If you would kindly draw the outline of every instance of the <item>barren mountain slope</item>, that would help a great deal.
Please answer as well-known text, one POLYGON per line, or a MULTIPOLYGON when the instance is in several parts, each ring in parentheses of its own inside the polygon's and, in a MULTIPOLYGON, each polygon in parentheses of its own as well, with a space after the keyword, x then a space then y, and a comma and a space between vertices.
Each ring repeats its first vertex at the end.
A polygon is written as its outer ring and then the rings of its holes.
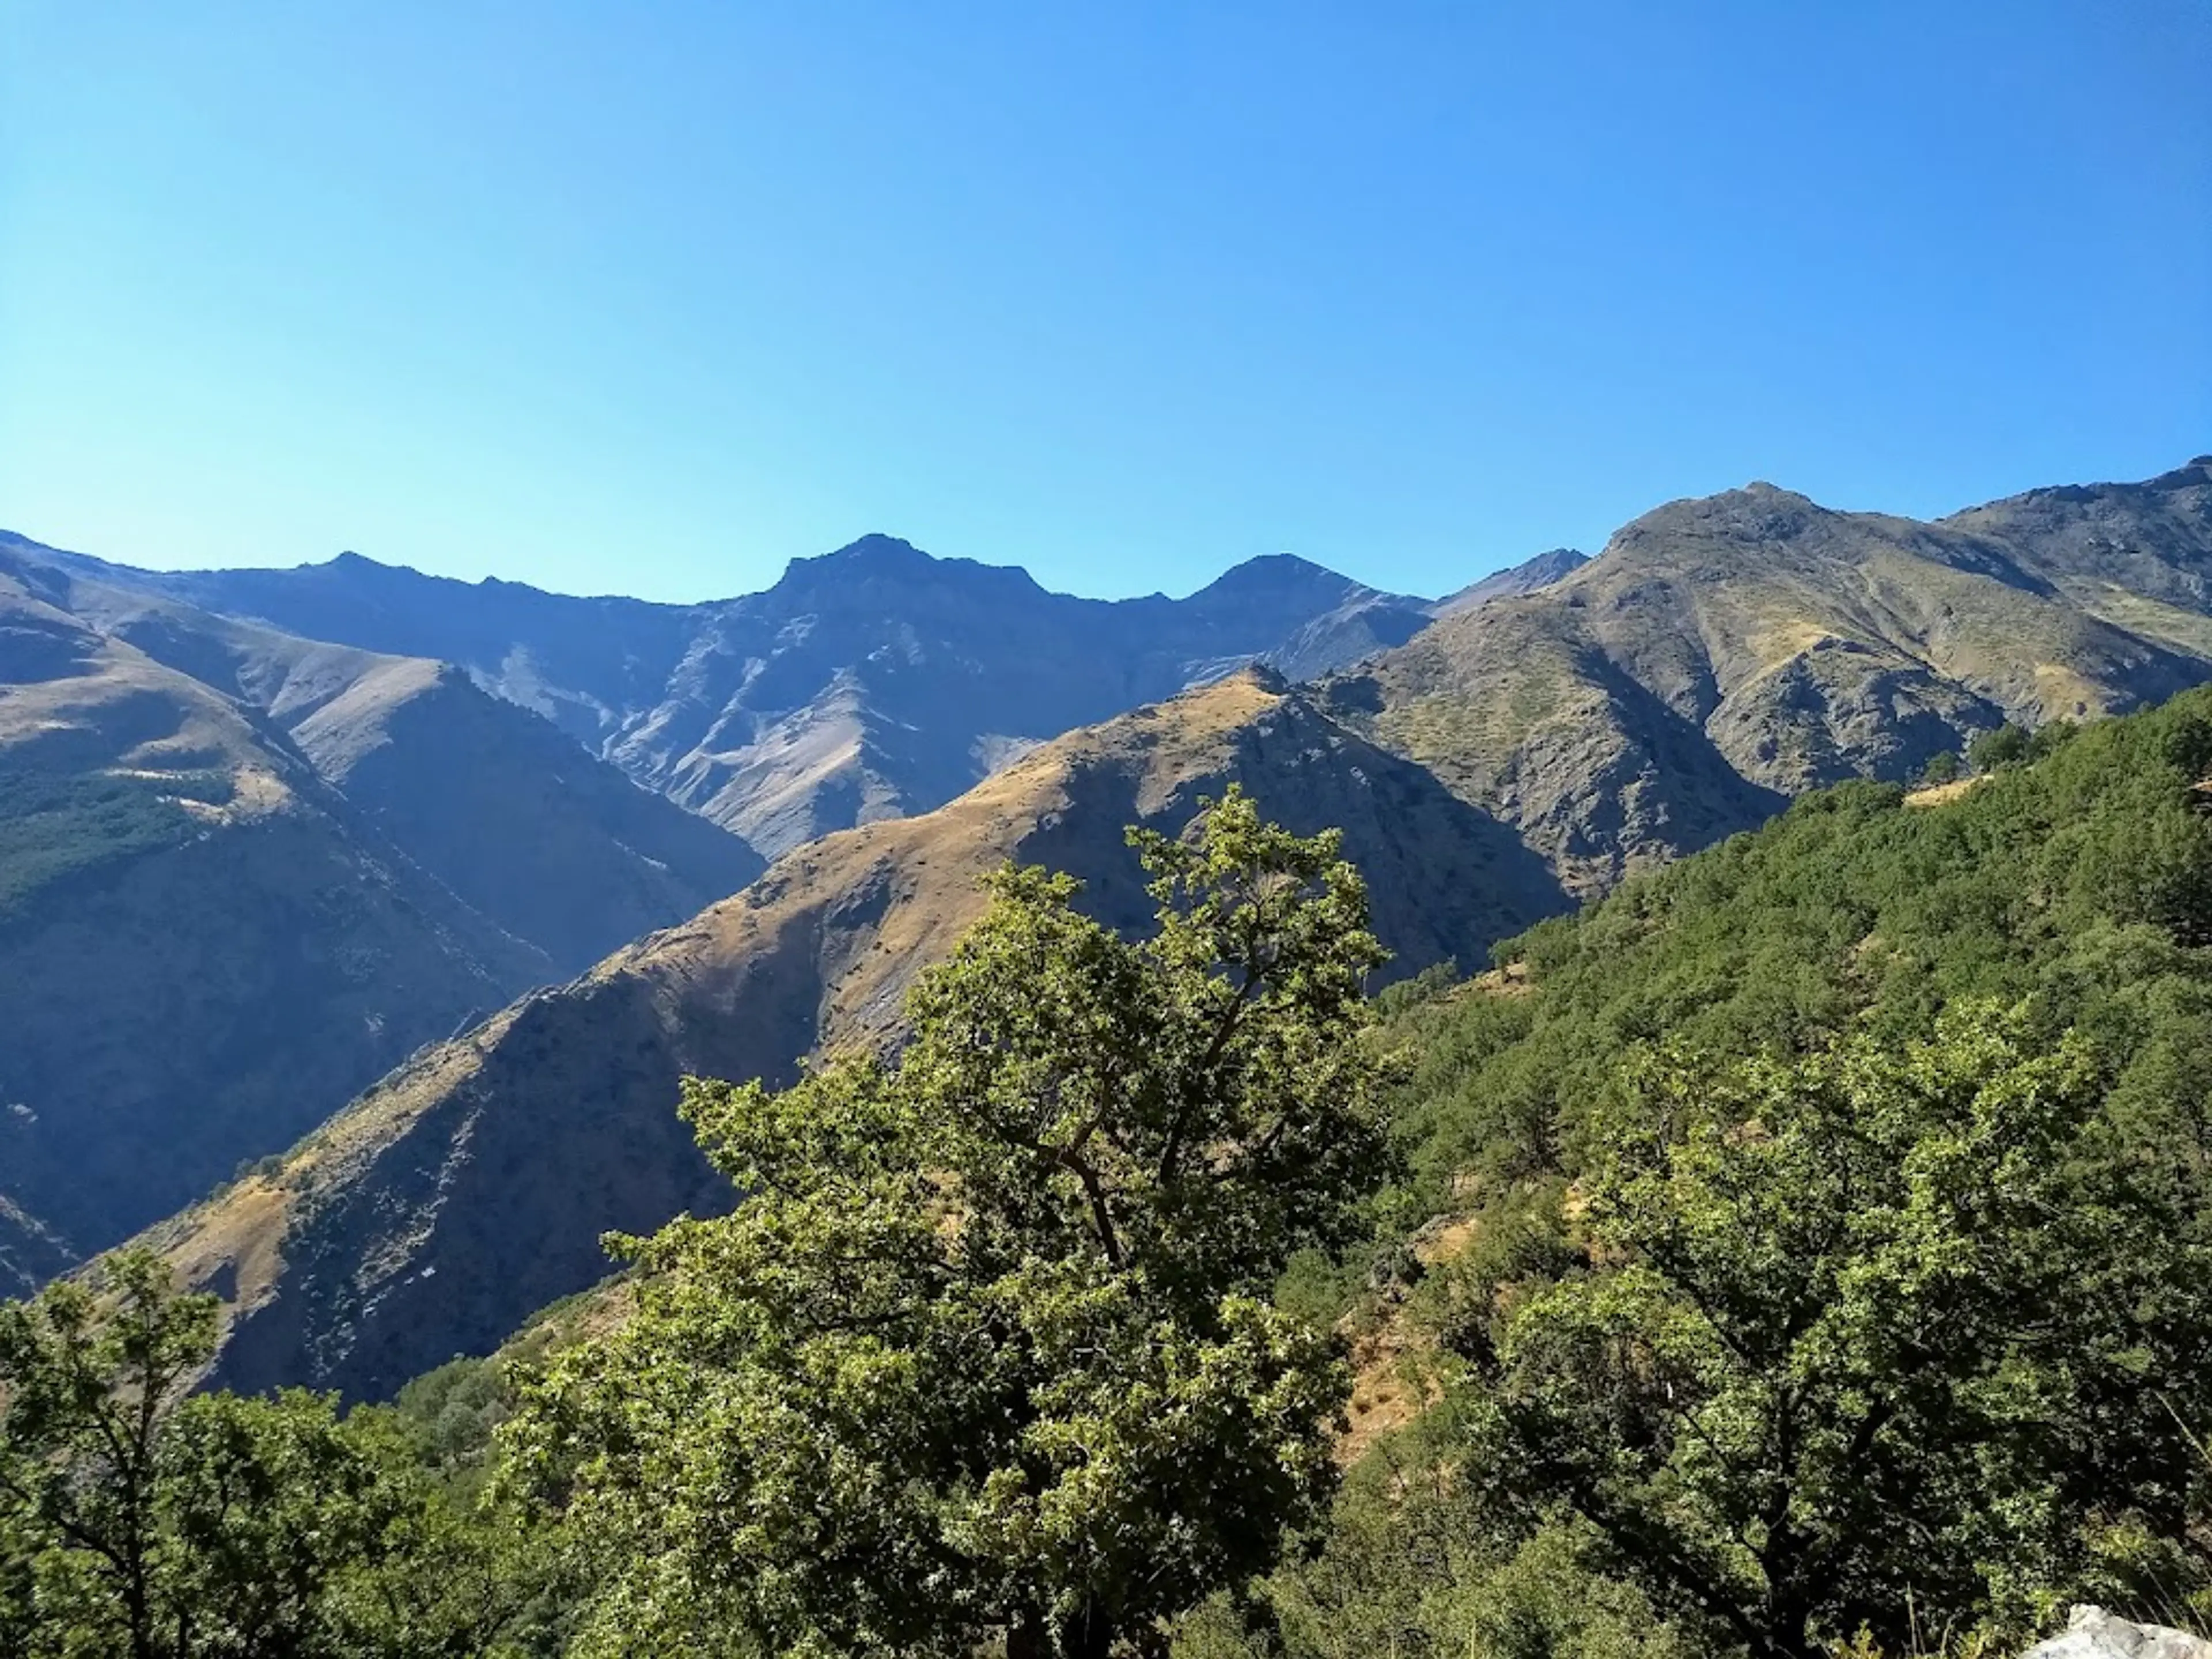
POLYGON ((738 889, 764 865, 738 837, 633 783, 613 766, 581 752, 546 720, 481 690, 457 668, 303 639, 58 570, 46 573, 47 592, 78 617, 261 714, 368 821, 471 906, 549 956, 556 976, 574 973, 618 945, 738 889))
POLYGON ((1630 870, 1688 851, 1762 819, 1785 795, 1856 775, 1899 779, 2001 721, 2092 717, 2158 700, 2212 675, 2212 611, 2197 583, 2211 552, 2201 465, 2149 484, 2065 492, 2064 515, 2027 496, 1932 525, 1878 514, 1836 513, 1765 484, 1657 508, 1616 533, 1601 556, 1548 590, 1448 615, 1413 641, 1328 687, 1325 706, 1522 830, 1578 893, 1598 892, 1630 870), (2144 526, 2123 557, 2085 527, 2118 522, 2144 526))
POLYGON ((1494 600, 1522 596, 1555 585, 1589 562, 1589 556, 1571 549, 1559 547, 1481 579, 1439 601, 1437 609, 1438 615, 1449 614, 1494 600))
POLYGON ((1942 527, 1999 540, 2014 553, 2021 568, 2088 613, 2144 637, 2164 641, 2192 656, 2212 656, 2212 456, 2201 456, 2179 468, 2140 483, 2056 487, 2037 489, 1954 514, 1941 521, 1942 527))
POLYGON ((457 1351, 488 1351, 535 1309, 603 1275, 600 1231, 648 1228, 680 1210, 726 1200, 672 1112, 678 1078, 686 1072, 781 1081, 817 1047, 873 1040, 895 1025, 901 994, 919 967, 942 957, 982 906, 977 879, 1007 856, 1073 871, 1087 881, 1086 904, 1117 926, 1140 922, 1148 910, 1121 826, 1137 820, 1173 830, 1231 781, 1243 781, 1268 812, 1304 830, 1339 824, 1375 891, 1377 928, 1408 972, 1450 954, 1473 962, 1489 942, 1560 906, 1560 891, 1511 836, 1414 769, 1370 747, 1272 682, 1243 674, 1043 746, 938 811, 842 832, 786 857, 746 891, 614 957, 569 987, 533 996, 393 1075, 270 1170, 254 1175, 155 1234, 193 1282, 216 1286, 232 1305, 222 1378, 245 1387, 301 1381, 377 1396, 457 1351))
POLYGON ((544 958, 463 905, 356 816, 286 744, 220 695, 46 602, 33 572, 0 566, 0 1194, 44 1228, 19 1227, 20 1262, 35 1234, 52 1267, 53 1235, 85 1251, 104 1247, 206 1189, 242 1159, 278 1150, 417 1046, 495 1006, 548 971, 544 958))
POLYGON ((45 1281, 65 1271, 77 1258, 68 1244, 8 1197, 0 1193, 0 1297, 17 1297, 30 1295, 45 1281))

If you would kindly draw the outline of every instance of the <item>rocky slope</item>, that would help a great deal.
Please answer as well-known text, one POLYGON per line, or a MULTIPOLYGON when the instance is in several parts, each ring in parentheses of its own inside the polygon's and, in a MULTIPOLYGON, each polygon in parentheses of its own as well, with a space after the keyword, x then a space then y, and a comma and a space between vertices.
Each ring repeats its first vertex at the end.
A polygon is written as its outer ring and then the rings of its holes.
POLYGON ((787 1081, 800 1057, 818 1047, 875 1040, 896 1024, 901 994, 919 967, 942 957, 982 906, 977 878, 1008 856, 1070 870, 1086 881, 1085 904, 1116 926, 1141 922, 1149 908, 1121 828, 1132 821, 1175 830, 1232 780, 1249 787, 1267 812, 1303 830, 1339 824, 1375 892, 1376 926, 1406 973, 1451 955, 1472 960, 1488 942, 1560 907, 1561 890, 1511 836, 1416 769, 1370 747, 1273 681, 1245 673, 1042 746, 937 811, 843 831, 787 856, 744 893, 610 958, 572 985, 526 999, 464 1037, 420 1055, 287 1157, 155 1234, 191 1280, 222 1291, 231 1311, 221 1378, 244 1387, 303 1381, 377 1396, 457 1351, 486 1351, 535 1309, 606 1272, 597 1237, 727 1200, 672 1112, 678 1078, 687 1073, 787 1081))
POLYGON ((545 716, 636 781, 732 830, 769 856, 832 830, 941 805, 1026 747, 1263 658, 1294 678, 1310 678, 1411 637, 1430 617, 1426 602, 1376 592, 1304 561, 1280 555, 1245 562, 1188 598, 1097 601, 1046 592, 1022 570, 929 556, 895 538, 872 535, 823 557, 798 559, 767 592, 690 607, 569 598, 496 581, 465 585, 350 556, 295 570, 155 574, 42 551, 84 575, 316 639, 459 664, 484 688, 545 716))
POLYGON ((242 1158, 280 1148, 422 1042, 442 1036, 550 971, 544 957, 461 903, 351 811, 304 761, 232 701, 52 605, 21 573, 0 565, 0 1194, 11 1209, 9 1261, 54 1266, 59 1239, 83 1249, 103 1247, 204 1191, 242 1158))
POLYGON ((556 977, 574 973, 621 944, 740 888, 765 866, 740 840, 628 781, 615 767, 582 754, 545 720, 487 693, 450 665, 336 646, 230 619, 26 559, 20 568, 40 574, 48 599, 89 625, 235 701, 283 739, 375 827, 472 908, 547 955, 556 977))
POLYGON ((2148 483, 2037 491, 1931 524, 1875 514, 1836 512, 1766 483, 1661 507, 1617 532, 1600 556, 1542 592, 1466 607, 1326 689, 1328 709, 1520 830, 1577 893, 1596 893, 1637 867, 1674 857, 1759 821, 1789 794, 1856 775, 1901 779, 2000 722, 2088 718, 2158 700, 2212 675, 2212 460, 2202 459, 2148 483))
POLYGON ((22 1273, 52 1272, 72 1247, 100 1249, 198 1194, 246 1159, 280 1150, 411 1051, 501 1005, 526 986, 568 976, 616 946, 740 887, 763 867, 744 843, 585 756, 547 724, 439 665, 311 642, 123 591, 0 550, 0 1188, 21 1219, 0 1218, 0 1254, 22 1273))
POLYGON ((1496 599, 1516 597, 1553 586, 1589 562, 1589 556, 1572 549, 1559 548, 1540 554, 1519 564, 1492 574, 1446 597, 1437 607, 1437 614, 1451 614, 1496 599))
POLYGON ((40 1285, 66 1270, 77 1259, 75 1251, 63 1240, 4 1194, 0 1194, 0 1297, 21 1297, 33 1292, 40 1285))

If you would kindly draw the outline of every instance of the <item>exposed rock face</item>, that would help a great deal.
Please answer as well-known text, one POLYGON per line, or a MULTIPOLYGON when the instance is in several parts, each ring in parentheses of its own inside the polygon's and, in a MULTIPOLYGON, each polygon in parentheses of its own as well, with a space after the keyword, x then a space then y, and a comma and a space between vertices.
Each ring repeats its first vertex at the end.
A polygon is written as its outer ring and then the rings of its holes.
POLYGON ((2212 1659, 2212 1640, 2172 1627, 2134 1623, 2093 1606, 2077 1605, 2072 1609, 2066 1631, 2029 1649, 2026 1659, 2212 1659))
POLYGON ((1756 823, 1788 795, 1853 776, 1909 779, 1932 757, 2002 722, 2088 718, 2160 700, 2212 674, 2212 463, 2198 462, 2148 483, 2035 492, 1936 523, 1830 510, 1766 483, 1662 507, 1621 529, 1598 558, 1537 592, 1464 607, 1322 692, 1327 708, 1522 830, 1578 893, 1596 893, 1630 872, 1756 823))
POLYGON ((767 592, 688 607, 568 598, 506 583, 459 584, 349 556, 301 569, 156 574, 40 551, 111 585, 155 592, 310 637, 459 664, 483 687, 545 716, 636 781, 735 832, 769 857, 830 830, 941 805, 1027 747, 1264 658, 1296 679, 1323 673, 1411 637, 1429 618, 1426 602, 1376 592, 1302 560, 1281 555, 1249 561, 1188 598, 1100 602, 1048 592, 1020 569, 930 556, 902 540, 878 534, 821 557, 798 559, 767 592))
POLYGON ((1244 674, 1046 745, 938 811, 844 831, 787 856, 744 892, 610 958, 572 986, 532 997, 397 1073, 270 1170, 156 1232, 191 1281, 222 1289, 232 1308, 220 1379, 247 1388, 301 1381, 378 1396, 457 1351, 487 1351, 537 1308, 603 1275, 602 1231, 637 1231, 729 1199, 673 1114, 678 1079, 685 1072, 786 1082, 810 1050, 878 1040, 896 1025, 902 994, 921 966, 942 958, 983 907, 979 878, 1008 857, 1067 870, 1085 878, 1086 908, 1117 927, 1142 924, 1150 908, 1121 826, 1137 821, 1174 831, 1231 781, 1243 782, 1268 813, 1304 831, 1337 825, 1373 887, 1376 927, 1406 973, 1450 955, 1473 963, 1486 943, 1561 907, 1560 890, 1513 837, 1420 772, 1350 734, 1276 683, 1244 674))
POLYGON ((77 1258, 68 1243, 8 1198, 0 1194, 0 1297, 27 1296, 45 1281, 65 1271, 77 1258))

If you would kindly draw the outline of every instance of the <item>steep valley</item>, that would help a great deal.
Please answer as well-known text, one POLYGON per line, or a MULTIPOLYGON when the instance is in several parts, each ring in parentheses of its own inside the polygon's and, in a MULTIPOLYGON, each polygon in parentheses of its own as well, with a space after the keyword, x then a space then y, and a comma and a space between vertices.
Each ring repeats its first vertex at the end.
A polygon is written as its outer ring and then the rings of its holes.
POLYGON ((449 1036, 532 985, 563 977, 623 941, 740 886, 761 866, 743 844, 581 754, 543 722, 435 665, 323 646, 131 596, 0 555, 0 1195, 37 1224, 12 1224, 8 1258, 40 1278, 77 1251, 100 1249, 222 1180, 241 1162, 280 1150, 422 1043, 449 1036))

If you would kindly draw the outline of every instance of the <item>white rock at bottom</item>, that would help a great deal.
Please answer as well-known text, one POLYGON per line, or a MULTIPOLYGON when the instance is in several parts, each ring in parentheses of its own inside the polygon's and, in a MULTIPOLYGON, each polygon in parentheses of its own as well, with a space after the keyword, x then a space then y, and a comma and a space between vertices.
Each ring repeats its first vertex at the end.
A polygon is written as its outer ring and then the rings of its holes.
POLYGON ((2212 1659, 2212 1640, 2168 1626, 2133 1623, 2092 1605, 2076 1605, 2071 1611, 2066 1632, 2031 1648, 2023 1659, 2212 1659))

